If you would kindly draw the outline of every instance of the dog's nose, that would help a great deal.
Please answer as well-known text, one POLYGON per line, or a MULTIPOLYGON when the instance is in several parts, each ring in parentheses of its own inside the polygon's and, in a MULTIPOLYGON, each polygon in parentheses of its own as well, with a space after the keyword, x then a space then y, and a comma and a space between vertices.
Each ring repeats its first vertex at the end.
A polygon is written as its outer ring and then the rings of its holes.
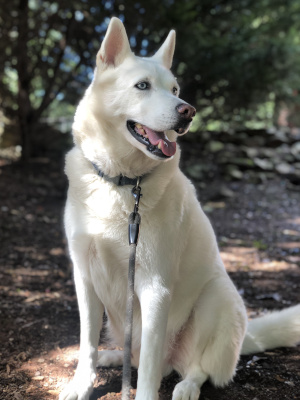
POLYGON ((183 118, 187 120, 193 120, 191 119, 195 116, 196 112, 195 108, 188 104, 181 104, 176 107, 177 110, 181 116, 183 118))

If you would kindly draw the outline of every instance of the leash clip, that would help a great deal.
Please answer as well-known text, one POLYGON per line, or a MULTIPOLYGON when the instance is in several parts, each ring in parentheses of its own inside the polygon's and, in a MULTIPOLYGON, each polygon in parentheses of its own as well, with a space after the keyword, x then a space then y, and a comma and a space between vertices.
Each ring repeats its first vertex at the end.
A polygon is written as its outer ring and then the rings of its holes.
POLYGON ((129 244, 133 244, 137 245, 139 233, 139 227, 141 219, 139 213, 138 214, 140 198, 142 197, 141 188, 139 185, 140 181, 138 177, 136 185, 134 186, 132 190, 132 194, 135 200, 134 211, 130 214, 129 219, 128 233, 129 235, 129 244))
POLYGON ((143 196, 141 192, 141 187, 139 185, 139 178, 136 185, 132 190, 132 194, 135 199, 134 214, 137 214, 139 209, 139 206, 140 198, 143 196))

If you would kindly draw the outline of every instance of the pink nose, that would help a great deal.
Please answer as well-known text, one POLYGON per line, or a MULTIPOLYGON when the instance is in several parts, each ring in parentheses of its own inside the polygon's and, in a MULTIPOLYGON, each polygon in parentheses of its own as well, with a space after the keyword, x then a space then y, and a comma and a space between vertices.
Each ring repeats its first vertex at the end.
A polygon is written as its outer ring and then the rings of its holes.
POLYGON ((177 110, 181 116, 183 118, 187 120, 193 120, 191 119, 195 116, 196 112, 195 108, 188 104, 181 104, 176 107, 177 110))

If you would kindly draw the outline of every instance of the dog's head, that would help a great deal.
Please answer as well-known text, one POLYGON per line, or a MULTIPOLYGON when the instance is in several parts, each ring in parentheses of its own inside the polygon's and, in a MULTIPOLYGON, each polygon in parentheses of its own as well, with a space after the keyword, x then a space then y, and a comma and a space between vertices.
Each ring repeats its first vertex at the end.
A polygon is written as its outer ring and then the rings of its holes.
POLYGON ((131 145, 140 150, 149 157, 156 160, 166 160, 172 158, 176 151, 176 136, 185 134, 188 130, 195 114, 195 109, 179 98, 179 87, 175 78, 170 71, 175 45, 175 31, 171 31, 165 41, 155 55, 149 58, 137 57, 132 53, 125 29, 121 21, 116 18, 112 18, 97 57, 97 65, 93 82, 90 88, 93 100, 92 105, 94 112, 101 121, 106 121, 107 129, 112 134, 122 135, 131 145))

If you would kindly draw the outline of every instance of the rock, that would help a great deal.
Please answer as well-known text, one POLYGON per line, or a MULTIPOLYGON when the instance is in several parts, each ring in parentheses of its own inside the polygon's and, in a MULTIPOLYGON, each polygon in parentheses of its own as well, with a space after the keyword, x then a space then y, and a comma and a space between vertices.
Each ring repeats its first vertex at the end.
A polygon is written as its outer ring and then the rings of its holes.
POLYGON ((225 185, 222 185, 213 191, 209 198, 210 201, 213 202, 217 202, 226 198, 231 198, 235 196, 235 193, 225 185))
POLYGON ((290 151, 297 160, 300 160, 300 142, 299 142, 295 143, 295 144, 291 146, 290 151))
POLYGON ((255 157, 253 160, 254 164, 263 170, 270 171, 272 171, 274 166, 273 167, 273 163, 269 160, 267 159, 263 159, 255 157))
POLYGON ((191 165, 186 168, 185 167, 185 171, 190 178, 199 179, 201 179, 203 176, 203 166, 200 164, 194 164, 196 165, 191 165))
POLYGON ((258 149, 253 147, 245 147, 244 149, 248 157, 251 158, 257 157, 259 153, 258 149))
POLYGON ((291 165, 287 163, 281 163, 277 165, 275 165, 275 168, 278 173, 279 171, 279 173, 284 175, 290 173, 292 169, 291 165))
POLYGON ((44 376, 35 376, 31 378, 33 379, 31 380, 40 381, 41 381, 45 379, 44 376))
POLYGON ((235 195, 235 193, 230 189, 226 186, 222 185, 220 189, 220 195, 226 198, 233 198, 235 195))
POLYGON ((284 131, 280 130, 276 130, 275 133, 275 137, 282 142, 288 142, 288 138, 286 133, 284 131))
POLYGON ((227 168, 227 171, 226 171, 229 176, 235 179, 239 180, 243 178, 243 174, 237 167, 233 165, 229 165, 227 168))
POLYGON ((237 157, 232 157, 232 154, 230 158, 229 156, 221 160, 220 159, 220 163, 225 164, 229 163, 235 165, 245 168, 251 168, 255 165, 254 164, 253 160, 249 158, 237 157))
POLYGON ((266 158, 273 158, 275 157, 277 153, 276 149, 268 148, 264 148, 262 149, 261 150, 261 154, 266 158))

